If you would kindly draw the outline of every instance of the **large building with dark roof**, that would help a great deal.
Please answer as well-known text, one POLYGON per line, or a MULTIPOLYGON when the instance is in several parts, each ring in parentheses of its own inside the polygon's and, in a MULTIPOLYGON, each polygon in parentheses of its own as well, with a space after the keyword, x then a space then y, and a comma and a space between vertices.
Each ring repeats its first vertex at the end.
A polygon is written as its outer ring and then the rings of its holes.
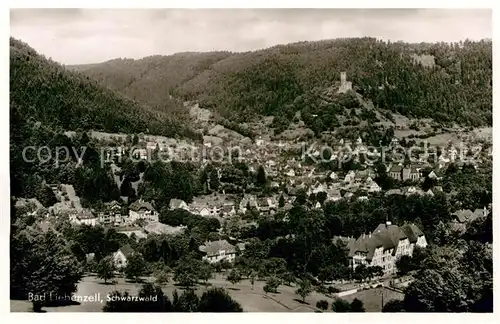
POLYGON ((142 200, 138 200, 133 203, 129 206, 129 220, 128 218, 129 223, 132 223, 139 219, 142 219, 153 222, 159 222, 158 214, 152 205, 148 202, 142 200))
POLYGON ((231 244, 226 240, 219 240, 217 241, 213 241, 207 242, 203 245, 198 248, 204 254, 203 259, 208 261, 211 263, 215 263, 220 261, 225 260, 232 262, 234 261, 238 250, 243 250, 245 246, 240 244, 236 246, 231 244))
POLYGON ((351 239, 347 241, 347 246, 349 253, 350 266, 354 269, 359 265, 363 264, 367 266, 381 266, 386 274, 391 274, 396 272, 395 262, 401 255, 412 255, 415 246, 424 248, 428 245, 424 234, 415 224, 406 224, 400 227, 387 222, 386 224, 380 224, 372 233, 360 235, 357 240, 351 239))

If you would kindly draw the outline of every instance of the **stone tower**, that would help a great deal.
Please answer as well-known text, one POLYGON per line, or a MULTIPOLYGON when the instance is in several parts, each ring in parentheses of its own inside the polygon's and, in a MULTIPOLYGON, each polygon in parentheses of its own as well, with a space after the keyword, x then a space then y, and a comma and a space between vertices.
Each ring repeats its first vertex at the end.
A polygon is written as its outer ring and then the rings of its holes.
POLYGON ((346 80, 347 76, 345 71, 343 72, 341 72, 341 83, 338 93, 345 93, 352 89, 352 82, 350 82, 346 80))

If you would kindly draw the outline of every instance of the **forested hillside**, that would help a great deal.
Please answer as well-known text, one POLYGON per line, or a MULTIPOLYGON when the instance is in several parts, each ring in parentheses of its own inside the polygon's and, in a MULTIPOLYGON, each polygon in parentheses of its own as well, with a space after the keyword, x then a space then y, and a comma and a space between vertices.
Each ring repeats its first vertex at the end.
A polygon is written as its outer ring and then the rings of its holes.
MULTIPOLYGON (((11 195, 19 197, 32 197, 44 194, 42 181, 74 184, 78 187, 83 187, 86 180, 101 191, 94 191, 98 195, 106 190, 112 181, 108 173, 99 169, 100 162, 98 152, 85 137, 74 141, 63 135, 63 131, 73 131, 100 130, 108 132, 120 132, 132 134, 142 132, 170 136, 184 136, 196 138, 196 134, 180 120, 176 119, 161 111, 156 111, 147 105, 134 101, 103 87, 96 82, 81 74, 69 71, 60 65, 40 55, 26 44, 11 37, 10 42, 10 137, 11 195), (74 153, 72 163, 65 166, 64 171, 56 165, 56 147, 76 148, 80 153, 84 145, 87 149, 84 164, 93 166, 88 170, 84 168, 76 168, 74 153), (36 148, 26 156, 34 162, 28 162, 23 156, 26 147, 36 148), (46 150, 36 159, 36 150, 42 147, 46 150), (77 182, 82 178, 82 183, 77 182)), ((117 187, 114 192, 108 190, 102 200, 107 201, 112 198, 111 194, 119 193, 117 187)), ((64 152, 60 158, 65 159, 64 152)))
POLYGON ((95 81, 81 74, 69 71, 57 63, 47 59, 21 41, 10 38, 10 92, 11 114, 17 113, 29 121, 39 122, 56 130, 86 130, 90 129, 114 132, 134 133, 145 132, 170 136, 183 135, 192 135, 188 129, 179 121, 169 117, 169 115, 155 110, 142 103, 126 98, 119 94, 104 88, 95 81))
POLYGON ((151 56, 139 60, 127 59, 116 59, 100 64, 95 64, 68 66, 69 69, 83 72, 93 79, 110 88, 118 91, 130 98, 145 103, 159 111, 165 111, 180 118, 186 117, 186 111, 182 106, 174 104, 175 100, 170 97, 171 90, 183 83, 188 81, 210 67, 214 63, 229 56, 230 52, 194 53, 179 53, 169 56, 151 56))
MULTIPOLYGON (((205 53, 175 56, 155 56, 140 60, 112 61, 83 68, 85 73, 133 98, 144 98, 147 102, 164 100, 171 95, 188 100, 199 100, 202 107, 208 107, 233 121, 241 122, 257 115, 275 115, 291 120, 297 111, 313 114, 337 115, 343 113, 335 94, 340 82, 340 72, 345 71, 355 90, 366 98, 372 100, 376 108, 383 108, 414 118, 433 118, 439 122, 469 125, 492 125, 492 41, 486 40, 477 42, 467 41, 459 43, 415 44, 382 42, 372 38, 356 38, 297 43, 277 46, 260 51, 241 53, 205 53), (332 93, 333 100, 327 102, 319 95, 326 92, 332 93)), ((331 129, 339 125, 335 117, 322 121, 321 130, 331 129)))
POLYGON ((386 108, 407 116, 420 117, 432 117, 439 121, 454 121, 465 124, 491 124, 492 98, 491 91, 492 69, 491 42, 468 42, 453 45, 439 44, 423 44, 385 43, 368 38, 358 39, 341 39, 331 41, 291 44, 245 55, 245 64, 224 65, 220 62, 212 67, 209 76, 200 76, 191 80, 180 88, 178 93, 191 98, 201 94, 204 105, 222 110, 229 109, 228 114, 232 113, 242 119, 252 113, 291 116, 293 112, 306 108, 313 109, 318 107, 317 102, 308 103, 309 96, 315 88, 327 88, 339 81, 341 71, 346 71, 348 77, 361 94, 373 101, 376 107, 386 108), (434 67, 425 67, 415 61, 411 54, 434 56, 435 63, 434 67))

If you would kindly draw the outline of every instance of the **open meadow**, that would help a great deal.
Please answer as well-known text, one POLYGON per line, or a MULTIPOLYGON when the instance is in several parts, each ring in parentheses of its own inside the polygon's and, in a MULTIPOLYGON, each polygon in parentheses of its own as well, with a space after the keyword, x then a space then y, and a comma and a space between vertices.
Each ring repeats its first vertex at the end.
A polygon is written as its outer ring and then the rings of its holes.
MULTIPOLYGON (((263 289, 265 281, 255 281, 253 288, 249 280, 245 280, 233 285, 218 273, 214 279, 209 280, 208 286, 196 285, 196 292, 202 294, 208 287, 224 287, 233 298, 241 304, 245 312, 313 312, 318 310, 315 306, 318 300, 327 300, 330 306, 334 299, 313 291, 302 304, 301 298, 296 294, 294 286, 280 285, 277 294, 271 293, 266 295, 263 289)), ((106 296, 116 290, 123 292, 127 291, 134 296, 139 290, 142 284, 129 282, 117 277, 115 284, 107 284, 93 276, 85 276, 78 285, 76 296, 100 296, 100 301, 83 302, 73 305, 42 308, 47 312, 101 312, 106 302, 106 296)), ((380 311, 380 292, 382 288, 371 289, 353 294, 342 298, 350 302, 355 298, 361 299, 364 303, 367 311, 380 311)), ((31 303, 24 301, 11 300, 11 312, 31 312, 31 303)), ((183 288, 170 283, 163 286, 163 292, 170 297, 175 289, 179 290, 183 288)), ((395 292, 385 289, 385 301, 402 296, 394 296, 395 292)))

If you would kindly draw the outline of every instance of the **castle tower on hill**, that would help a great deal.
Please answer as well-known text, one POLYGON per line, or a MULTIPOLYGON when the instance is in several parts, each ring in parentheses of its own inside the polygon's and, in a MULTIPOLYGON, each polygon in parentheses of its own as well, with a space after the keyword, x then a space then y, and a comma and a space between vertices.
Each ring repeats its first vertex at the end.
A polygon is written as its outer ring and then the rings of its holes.
POLYGON ((347 76, 346 72, 341 72, 341 83, 338 93, 345 93, 351 90, 352 90, 352 82, 348 81, 347 80, 347 76))
POLYGON ((347 79, 347 77, 346 72, 341 72, 341 83, 342 85, 346 83, 347 79))

